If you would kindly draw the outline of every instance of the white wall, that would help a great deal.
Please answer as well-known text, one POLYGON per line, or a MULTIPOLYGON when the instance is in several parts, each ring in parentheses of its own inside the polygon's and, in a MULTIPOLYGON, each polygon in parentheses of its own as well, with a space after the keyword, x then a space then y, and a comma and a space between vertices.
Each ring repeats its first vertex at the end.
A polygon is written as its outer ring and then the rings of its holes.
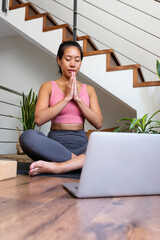
MULTIPOLYGON (((33 91, 37 94, 40 86, 43 82, 53 80, 58 77, 58 70, 55 59, 50 56, 41 50, 37 47, 28 42, 18 35, 17 36, 6 38, 0 38, 0 68, 1 74, 0 81, 0 85, 11 89, 20 92, 24 92, 26 95, 32 87, 33 91)), ((22 130, 22 126, 18 120, 0 116, 0 128, 16 128, 17 125, 22 130)), ((0 100, 19 105, 20 103, 21 97, 15 95, 2 90, 0 91, 1 95, 0 100)), ((12 106, 1 102, 1 107, 0 114, 10 114, 14 116, 20 116, 20 108, 12 106)), ((18 135, 15 131, 7 131, 0 129, 0 141, 17 141, 18 135)), ((15 153, 15 143, 11 144, 12 143, 4 144, 0 143, 0 153, 15 153)), ((42 127, 42 131, 47 134, 50 124, 46 124, 46 125, 42 127)))
MULTIPOLYGON (((37 93, 40 86, 43 82, 57 79, 59 77, 57 64, 55 59, 34 45, 22 38, 22 37, 18 35, 12 37, 0 39, 0 68, 1 74, 0 81, 0 85, 11 89, 19 92, 23 92, 27 94, 31 88, 37 93)), ((117 125, 115 121, 125 116, 130 117, 136 116, 135 110, 131 108, 127 105, 105 90, 95 84, 80 74, 78 78, 83 82, 89 83, 94 85, 101 105, 102 111, 104 117, 104 121, 103 128, 110 128, 117 125)), ((18 120, 7 118, 9 117, 0 116, 0 154, 13 153, 17 152, 15 148, 18 135, 16 131, 5 130, 1 128, 10 128, 15 129, 17 125, 22 130, 22 126, 18 120), (2 143, 5 141, 13 141, 13 143, 2 143)), ((0 101, 4 101, 15 104, 19 105, 20 97, 2 90, 0 92, 0 101)), ((20 109, 14 106, 10 106, 1 102, 0 108, 1 106, 0 114, 10 114, 16 116, 20 116, 20 109)), ((43 126, 41 130, 46 134, 49 130, 50 122, 45 126, 43 126)), ((92 127, 86 122, 85 130, 92 129, 92 127)))

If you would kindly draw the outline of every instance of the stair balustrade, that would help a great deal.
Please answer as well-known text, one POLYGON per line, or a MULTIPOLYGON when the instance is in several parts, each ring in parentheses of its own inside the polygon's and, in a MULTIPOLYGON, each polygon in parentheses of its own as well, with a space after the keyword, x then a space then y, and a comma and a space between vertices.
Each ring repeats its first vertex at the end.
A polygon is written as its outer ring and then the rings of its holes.
POLYGON ((2 11, 6 13, 7 11, 7 1, 6 0, 2 0, 2 11))
POLYGON ((74 11, 73 20, 73 41, 76 41, 77 29, 77 0, 74 0, 74 8, 73 13, 74 11))

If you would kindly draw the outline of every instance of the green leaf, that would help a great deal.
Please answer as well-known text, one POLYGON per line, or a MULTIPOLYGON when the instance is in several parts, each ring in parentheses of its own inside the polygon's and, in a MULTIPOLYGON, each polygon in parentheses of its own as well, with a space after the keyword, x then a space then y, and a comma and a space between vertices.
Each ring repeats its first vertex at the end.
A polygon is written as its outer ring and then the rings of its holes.
POLYGON ((132 121, 132 119, 128 118, 123 118, 122 119, 115 121, 117 122, 124 121, 128 120, 126 121, 132 121))
POLYGON ((160 128, 160 121, 156 120, 154 121, 153 122, 159 125, 160 128))
POLYGON ((124 132, 128 130, 129 130, 129 128, 125 129, 122 128, 128 124, 123 124, 122 126, 118 127, 113 131, 116 132, 124 132), (123 129, 123 130, 122 131, 122 129, 123 129))
POLYGON ((131 130, 136 127, 140 120, 141 119, 133 118, 131 122, 131 124, 129 130, 131 130))
POLYGON ((157 111, 150 117, 148 121, 152 119, 154 115, 155 116, 159 111, 160 113, 160 110, 157 111))
POLYGON ((148 114, 146 114, 142 117, 141 121, 142 125, 141 123, 142 129, 144 132, 147 124, 147 122, 148 114))
POLYGON ((160 78, 160 64, 158 60, 157 59, 156 65, 156 69, 158 78, 160 78))

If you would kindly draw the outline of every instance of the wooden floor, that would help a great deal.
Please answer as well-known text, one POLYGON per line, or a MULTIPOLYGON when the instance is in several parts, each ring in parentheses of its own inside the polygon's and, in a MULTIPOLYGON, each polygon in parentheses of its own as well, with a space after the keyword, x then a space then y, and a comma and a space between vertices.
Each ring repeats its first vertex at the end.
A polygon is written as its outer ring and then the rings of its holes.
POLYGON ((140 240, 144 239, 149 240, 151 239, 156 240, 160 240, 160 196, 134 197, 112 198, 82 199, 77 199, 71 196, 62 186, 62 182, 75 182, 78 180, 41 176, 32 178, 26 175, 18 175, 16 178, 4 181, 0 181, 0 240, 30 240, 34 239, 43 240, 64 240, 97 240, 113 239, 116 240, 140 240))

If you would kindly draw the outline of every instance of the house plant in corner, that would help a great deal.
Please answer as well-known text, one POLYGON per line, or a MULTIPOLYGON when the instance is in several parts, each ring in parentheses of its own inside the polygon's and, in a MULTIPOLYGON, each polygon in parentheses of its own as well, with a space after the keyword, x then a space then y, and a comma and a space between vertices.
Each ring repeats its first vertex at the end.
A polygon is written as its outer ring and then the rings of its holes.
MULTIPOLYGON (((35 95, 35 94, 32 89, 28 92, 30 93, 26 96, 23 91, 22 94, 22 101, 20 101, 20 105, 21 109, 22 118, 11 116, 19 120, 23 125, 23 130, 25 131, 29 129, 34 129, 35 127, 34 114, 35 108, 37 101, 37 95, 35 95)), ((23 154, 23 152, 20 146, 19 142, 20 132, 20 131, 17 127, 18 133, 18 142, 16 146, 17 146, 17 154, 23 154)))
POLYGON ((152 119, 156 114, 160 112, 160 110, 159 110, 155 112, 152 116, 148 118, 148 114, 146 114, 141 118, 132 118, 134 119, 126 118, 122 118, 116 122, 125 121, 125 123, 115 129, 114 132, 127 132, 144 133, 150 133, 159 134, 160 132, 160 121, 156 120, 152 120, 152 119), (159 129, 159 131, 156 130, 159 129))
MULTIPOLYGON (((159 110, 152 114, 153 115, 149 118, 148 119, 148 114, 146 114, 141 118, 132 118, 134 119, 127 118, 123 118, 117 121, 118 122, 125 121, 125 123, 115 129, 114 132, 128 132, 145 133, 153 133, 158 134, 160 133, 160 121, 156 120, 152 120, 152 119, 156 114, 160 112, 160 110, 159 110), (159 128, 159 131, 156 130, 158 130, 159 128)), ((158 60, 157 59, 156 65, 156 69, 157 75, 160 79, 160 64, 158 60)))

